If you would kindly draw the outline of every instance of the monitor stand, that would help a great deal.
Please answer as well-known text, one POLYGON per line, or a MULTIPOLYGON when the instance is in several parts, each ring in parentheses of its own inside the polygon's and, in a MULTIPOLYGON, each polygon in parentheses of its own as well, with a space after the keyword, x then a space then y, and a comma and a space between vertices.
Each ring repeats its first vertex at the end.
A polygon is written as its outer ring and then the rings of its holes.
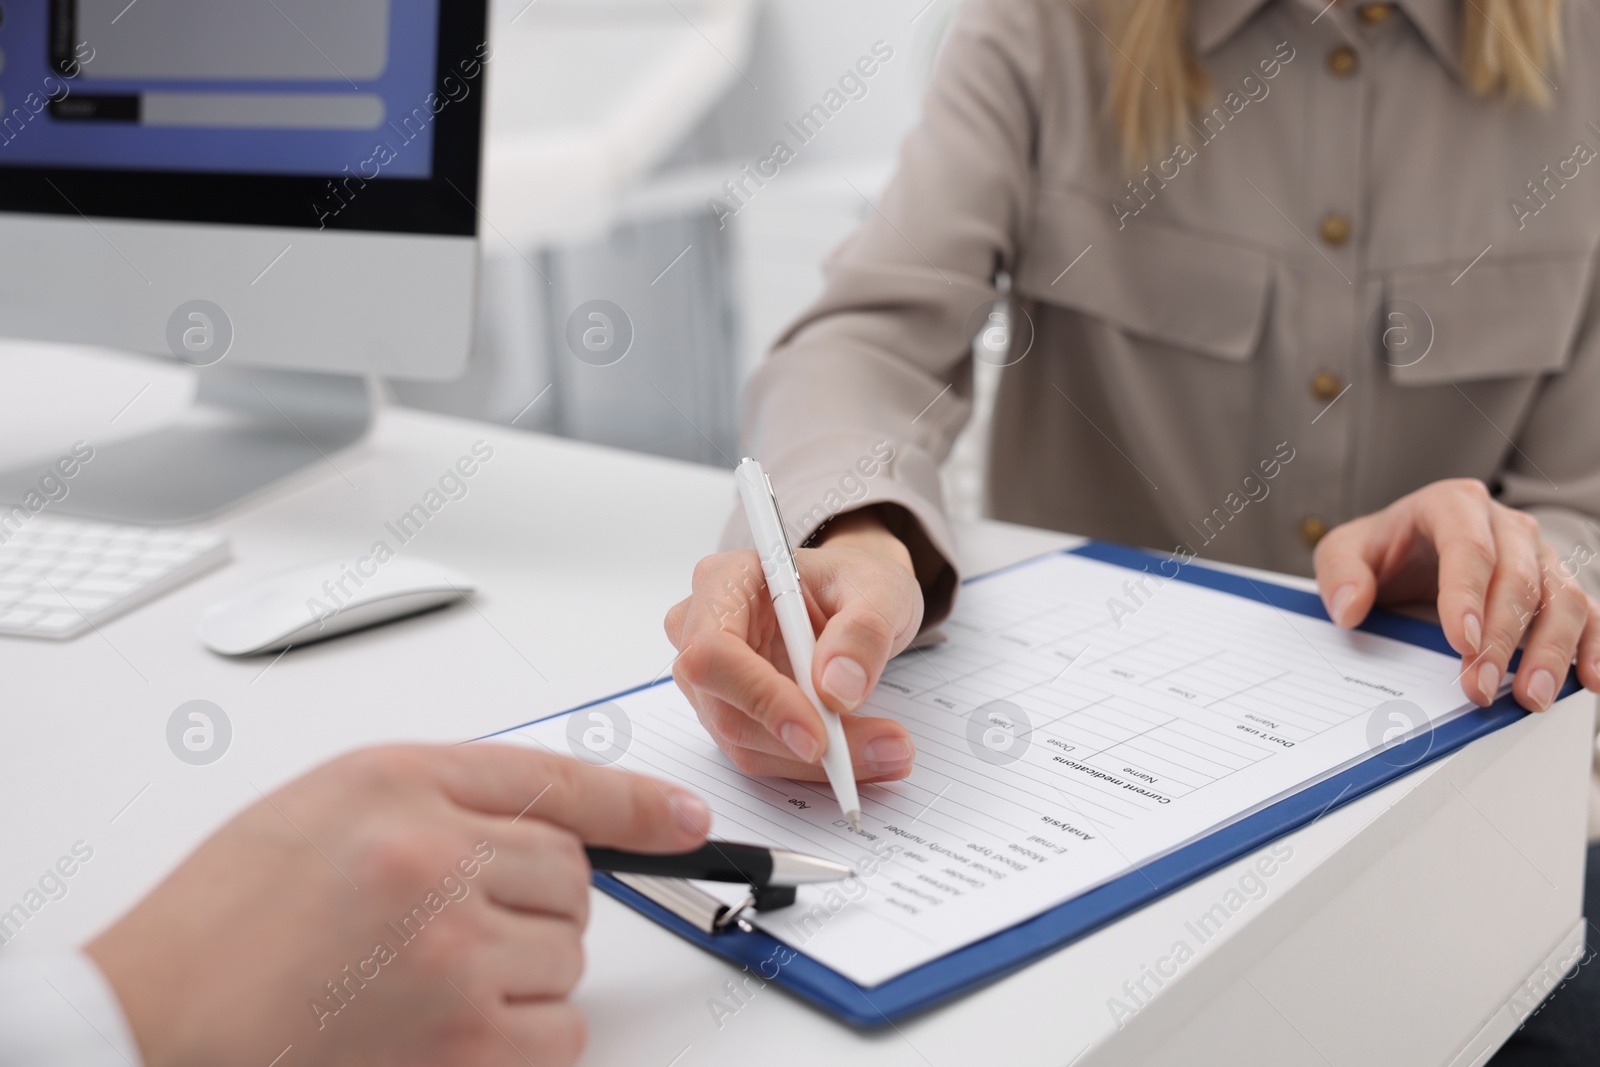
MULTIPOLYGON (((93 446, 95 456, 71 477, 65 499, 45 505, 44 513, 140 524, 167 525, 201 520, 217 514, 306 467, 337 462, 329 457, 360 440, 371 426, 375 405, 366 380, 358 377, 275 370, 214 367, 200 372, 195 404, 171 424, 142 435, 93 446)), ((54 458, 47 457, 0 473, 0 502, 22 502, 50 469, 54 458)))

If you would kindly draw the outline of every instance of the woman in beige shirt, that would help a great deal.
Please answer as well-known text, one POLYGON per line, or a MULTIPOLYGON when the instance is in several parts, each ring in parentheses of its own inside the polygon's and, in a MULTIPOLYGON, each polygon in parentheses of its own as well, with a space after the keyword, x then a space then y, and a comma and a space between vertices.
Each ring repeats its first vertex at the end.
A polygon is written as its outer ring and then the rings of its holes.
MULTIPOLYGON (((866 222, 830 260, 825 295, 785 336, 748 389, 748 446, 769 468, 796 544, 820 632, 813 677, 826 702, 844 713, 859 709, 889 658, 949 611, 959 578, 937 472, 969 410, 975 338, 1007 290, 1017 321, 1003 360, 990 454, 987 509, 994 517, 1213 559, 1315 575, 1331 618, 1352 627, 1378 602, 1431 601, 1463 662, 1463 690, 1482 705, 1493 699, 1515 648, 1526 645, 1513 693, 1530 710, 1548 708, 1573 662, 1584 686, 1600 684, 1600 417, 1600 310, 1594 269, 1600 240, 1600 16, 1592 3, 1555 0, 1114 0, 969 0, 950 35, 896 179, 866 222)), ((791 679, 751 552, 708 557, 666 625, 681 654, 674 673, 718 743, 748 773, 820 779, 821 723, 791 679)), ((916 756, 904 727, 890 719, 847 715, 851 754, 864 781, 903 778, 916 756)))

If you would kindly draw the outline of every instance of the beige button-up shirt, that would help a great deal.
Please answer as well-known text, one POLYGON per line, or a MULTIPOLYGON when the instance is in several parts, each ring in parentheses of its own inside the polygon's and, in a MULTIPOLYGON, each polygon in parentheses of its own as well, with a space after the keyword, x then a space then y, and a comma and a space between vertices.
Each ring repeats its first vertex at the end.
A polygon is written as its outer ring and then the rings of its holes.
POLYGON ((947 614, 955 591, 955 557, 941 504, 938 469, 969 413, 974 355, 1003 364, 992 433, 986 503, 995 518, 1308 575, 1317 536, 1438 479, 1470 475, 1534 516, 1591 593, 1600 595, 1600 326, 1595 263, 1600 242, 1600 12, 1586 0, 1563 4, 1566 67, 1553 75, 1555 104, 1546 111, 1473 97, 1461 81, 1461 0, 1402 0, 1385 10, 1316 0, 1193 0, 1192 37, 1216 97, 1145 170, 1128 176, 1105 118, 1106 47, 1090 0, 968 0, 944 48, 919 126, 904 145, 899 174, 867 222, 829 261, 825 294, 782 340, 747 391, 746 442, 768 466, 797 544, 839 513, 875 503, 897 503, 915 517, 934 553, 919 565, 929 626, 947 614), (990 318, 1007 283, 1013 304, 1009 331, 990 318))
MULTIPOLYGON (((1131 182, 1105 118, 1105 47, 1090 0, 968 0, 945 45, 918 127, 905 143, 899 173, 872 216, 829 260, 827 289, 756 374, 747 396, 747 444, 768 466, 797 544, 841 511, 884 501, 904 506, 953 567, 937 471, 969 413, 974 354, 1003 364, 993 428, 987 506, 996 518, 1306 575, 1317 535, 1438 479, 1470 475, 1491 484, 1503 502, 1534 512, 1565 558, 1586 545, 1598 558, 1580 571, 1590 591, 1600 592, 1600 320, 1594 269, 1600 240, 1600 14, 1590 2, 1563 5, 1567 61, 1549 111, 1475 98, 1460 79, 1460 0, 1402 0, 1384 13, 1320 0, 1193 0, 1193 38, 1216 98, 1131 182), (1007 278, 1015 307, 1010 332, 986 328, 1007 278)), ((925 574, 930 623, 948 611, 952 582, 925 574)))

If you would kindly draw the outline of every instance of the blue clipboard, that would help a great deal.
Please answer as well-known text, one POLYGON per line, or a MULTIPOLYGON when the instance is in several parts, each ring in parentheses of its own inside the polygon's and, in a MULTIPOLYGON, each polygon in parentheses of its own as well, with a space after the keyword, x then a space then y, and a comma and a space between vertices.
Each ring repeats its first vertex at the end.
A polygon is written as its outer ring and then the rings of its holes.
MULTIPOLYGON (((762 977, 848 1023, 865 1029, 882 1027, 952 999, 1017 970, 1246 855, 1421 766, 1523 718, 1527 713, 1508 695, 1486 709, 1474 709, 1124 875, 1031 918, 872 987, 863 987, 760 930, 730 929, 710 935, 606 874, 594 874, 596 887, 703 948, 762 977), (769 980, 763 965, 781 951, 787 960, 769 980)), ((1328 618, 1318 595, 1189 563, 1173 578, 1324 620, 1328 618)), ((1359 629, 1453 655, 1440 626, 1392 613, 1376 610, 1359 629)), ((1139 571, 1160 566, 1164 558, 1142 551, 1099 541, 1064 552, 1139 571)), ((557 714, 566 715, 648 687, 643 686, 557 714)), ((1576 691, 1578 683, 1569 676, 1560 696, 1576 691)), ((981 581, 1008 568, 967 580, 981 581)))

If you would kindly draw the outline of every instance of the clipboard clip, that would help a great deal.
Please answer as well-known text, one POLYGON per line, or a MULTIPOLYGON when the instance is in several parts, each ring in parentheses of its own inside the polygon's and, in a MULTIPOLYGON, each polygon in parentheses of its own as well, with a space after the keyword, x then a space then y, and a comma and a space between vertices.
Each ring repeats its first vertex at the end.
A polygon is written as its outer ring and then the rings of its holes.
POLYGON ((685 880, 660 876, 613 872, 612 877, 707 934, 718 934, 735 927, 748 933, 754 929, 744 917, 747 912, 773 910, 795 904, 797 892, 794 886, 753 886, 743 900, 733 905, 727 904, 685 880))

